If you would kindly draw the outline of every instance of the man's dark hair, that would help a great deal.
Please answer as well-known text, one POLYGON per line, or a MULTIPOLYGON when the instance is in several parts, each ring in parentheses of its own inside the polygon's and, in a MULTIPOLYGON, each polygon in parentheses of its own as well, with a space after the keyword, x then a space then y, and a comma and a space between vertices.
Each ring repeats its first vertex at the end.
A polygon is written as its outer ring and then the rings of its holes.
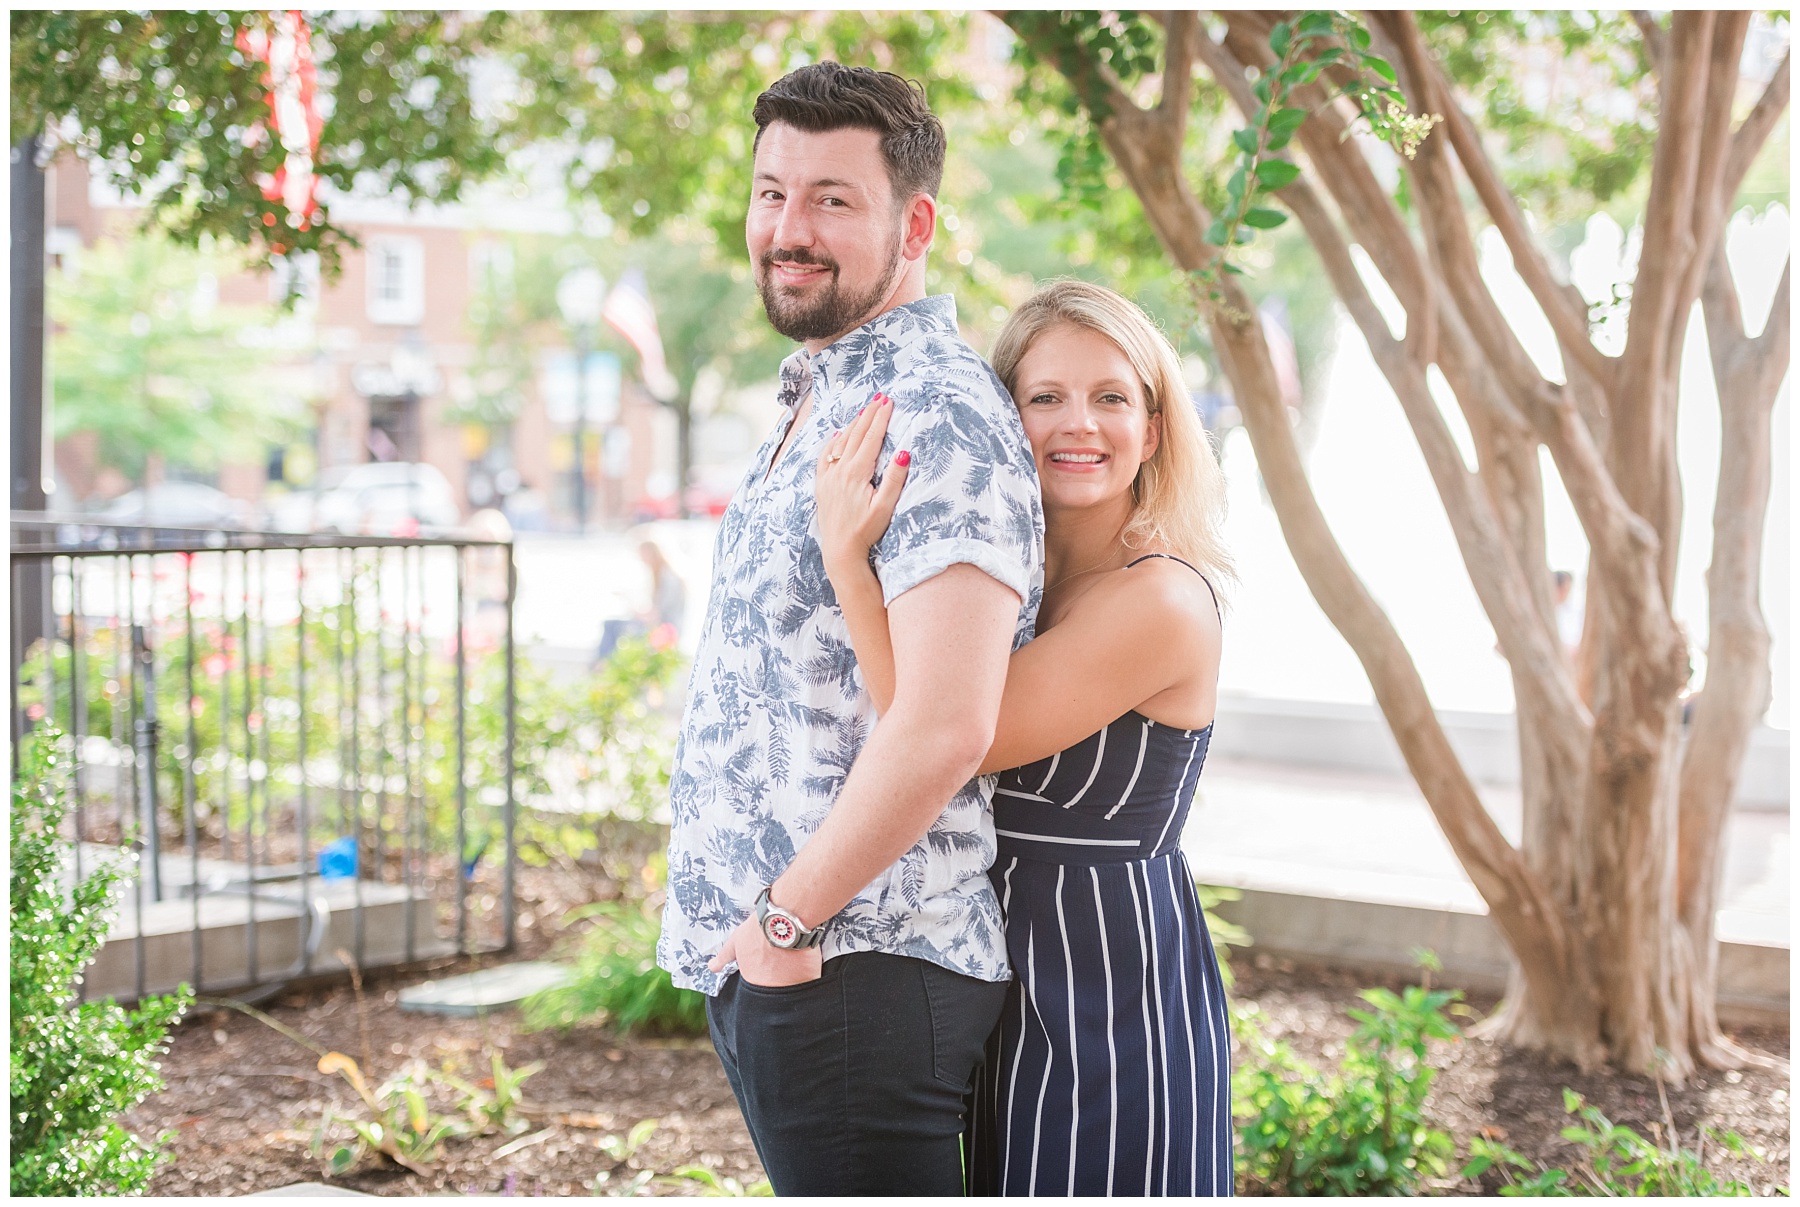
POLYGON ((758 96, 752 113, 758 128, 756 142, 771 123, 782 122, 807 132, 820 133, 849 128, 869 129, 877 133, 897 206, 919 191, 935 197, 941 185, 946 139, 942 125, 929 109, 922 86, 892 73, 826 61, 801 67, 781 78, 758 96))

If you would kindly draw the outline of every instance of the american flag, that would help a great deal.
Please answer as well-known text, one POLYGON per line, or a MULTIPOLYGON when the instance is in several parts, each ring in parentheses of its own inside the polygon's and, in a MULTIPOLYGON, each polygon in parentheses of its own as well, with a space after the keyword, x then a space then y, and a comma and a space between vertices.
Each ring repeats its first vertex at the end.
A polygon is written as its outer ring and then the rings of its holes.
POLYGON ((652 394, 662 401, 673 401, 680 387, 667 367, 655 313, 642 271, 634 268, 627 271, 608 293, 601 316, 628 340, 639 354, 645 383, 652 394))

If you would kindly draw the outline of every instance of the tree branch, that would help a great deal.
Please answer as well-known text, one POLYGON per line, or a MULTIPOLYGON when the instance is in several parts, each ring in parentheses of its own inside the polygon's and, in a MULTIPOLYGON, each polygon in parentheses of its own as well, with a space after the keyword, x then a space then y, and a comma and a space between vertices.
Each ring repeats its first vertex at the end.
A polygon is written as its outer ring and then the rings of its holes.
POLYGON ((1665 75, 1667 58, 1667 36, 1650 12, 1643 10, 1633 10, 1630 14, 1640 31, 1647 47, 1653 70, 1660 76, 1665 75))
POLYGON ((1771 478, 1770 411, 1788 366, 1791 262, 1784 270, 1765 329, 1754 341, 1746 338, 1722 239, 1710 259, 1702 298, 1720 406, 1721 454, 1713 517, 1713 558, 1707 573, 1709 617, 1707 678, 1697 698, 1679 778, 1678 908, 1692 945, 1702 960, 1716 961, 1714 930, 1720 868, 1718 845, 1731 805, 1751 731, 1767 707, 1771 685, 1768 626, 1760 608, 1761 565, 1771 478))
POLYGON ((1427 69, 1433 78, 1434 106, 1441 106, 1450 139, 1465 173, 1510 250, 1515 266, 1553 327, 1566 354, 1580 361, 1582 369, 1604 389, 1611 387, 1617 362, 1592 344, 1585 301, 1572 286, 1555 281, 1512 192, 1503 186, 1474 126, 1452 94, 1448 82, 1435 62, 1425 55, 1427 69))
POLYGON ((1735 200, 1744 179, 1779 118, 1788 106, 1790 86, 1789 71, 1791 51, 1785 55, 1755 106, 1732 137, 1731 148, 1722 185, 1724 204, 1729 208, 1735 200))
MULTIPOLYGON (((1693 251, 1692 211, 1704 114, 1703 103, 1714 13, 1675 12, 1666 63, 1659 128, 1655 145, 1650 193, 1646 207, 1641 257, 1629 313, 1623 387, 1638 386, 1635 396, 1628 389, 1625 396, 1648 403, 1654 398, 1647 378, 1661 373, 1669 340, 1670 322, 1683 268, 1693 251)), ((1626 450, 1629 455, 1650 455, 1646 448, 1626 450)))
POLYGON ((1524 671, 1525 680, 1540 689, 1534 702, 1551 717, 1550 731, 1576 743, 1569 753, 1575 759, 1591 722, 1579 699, 1569 667, 1548 628, 1541 623, 1532 602, 1532 589, 1494 510, 1465 463, 1429 389, 1425 369, 1407 344, 1394 339, 1352 260, 1346 243, 1309 182, 1301 178, 1281 191, 1282 198, 1300 218, 1334 286, 1369 345, 1379 367, 1395 391, 1425 457, 1479 599, 1510 662, 1524 671))
MULTIPOLYGON (((1405 645, 1341 552, 1307 481, 1260 326, 1257 322, 1230 323, 1215 315, 1212 321, 1215 345, 1233 383, 1282 532, 1314 597, 1361 660, 1391 731, 1454 852, 1489 906, 1490 914, 1515 952, 1547 952, 1549 966, 1571 977, 1569 940, 1554 901, 1521 856, 1494 824, 1444 733, 1405 645)), ((1233 278, 1221 282, 1229 305, 1248 313, 1255 307, 1233 278)))
POLYGON ((1164 26, 1166 44, 1161 97, 1157 109, 1180 130, 1184 132, 1193 93, 1193 71, 1196 43, 1202 35, 1198 13, 1191 9, 1155 15, 1164 26))
MULTIPOLYGON (((1558 391, 1543 378, 1491 294, 1482 275, 1478 251, 1469 230, 1467 217, 1443 141, 1428 138, 1409 164, 1417 199, 1416 212, 1445 284, 1486 359, 1515 403, 1543 429, 1551 426, 1546 416, 1562 402, 1558 391)), ((1407 14, 1385 14, 1375 18, 1399 50, 1400 64, 1413 86, 1415 111, 1427 111, 1439 101, 1439 89, 1429 63, 1429 53, 1417 28, 1407 14)))
POLYGON ((1057 14, 1026 10, 1008 10, 992 12, 1040 58, 1051 64, 1074 90, 1091 117, 1098 123, 1119 109, 1138 111, 1138 107, 1121 85, 1115 73, 1073 44, 1050 37, 1046 22, 1055 22, 1057 14))
MULTIPOLYGON (((1723 176, 1731 143, 1731 109, 1739 77, 1739 66, 1750 16, 1745 10, 1716 13, 1708 67, 1704 114, 1696 165, 1696 194, 1692 204, 1693 256, 1683 269, 1672 312, 1682 328, 1701 289, 1701 284, 1731 196, 1723 190, 1723 176)), ((1682 341, 1672 337, 1667 348, 1666 370, 1671 376, 1678 372, 1682 341)))

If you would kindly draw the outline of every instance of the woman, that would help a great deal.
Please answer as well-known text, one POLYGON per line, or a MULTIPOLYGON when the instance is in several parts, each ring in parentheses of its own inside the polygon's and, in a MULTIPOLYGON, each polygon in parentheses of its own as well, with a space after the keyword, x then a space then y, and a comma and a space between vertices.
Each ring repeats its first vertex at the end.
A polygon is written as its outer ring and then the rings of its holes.
MULTIPOLYGON (((1016 978, 979 1085, 971 1121, 971 1190, 999 1194, 1231 1194, 1228 1015, 1218 968, 1179 840, 1210 736, 1221 638, 1216 598, 1203 572, 1231 574, 1220 539, 1223 480, 1170 344, 1138 308, 1110 290, 1063 280, 1042 288, 1010 317, 995 346, 992 365, 1016 401, 1040 477, 1046 523, 1046 584, 1034 639, 1012 656, 993 747, 980 771, 1001 773, 994 806, 999 848, 991 874, 1007 917, 1007 943, 1016 978)), ((892 702, 893 660, 880 588, 867 556, 893 516, 909 456, 897 450, 878 487, 870 487, 891 409, 873 404, 827 446, 817 467, 818 521, 827 568, 877 711, 892 702)))

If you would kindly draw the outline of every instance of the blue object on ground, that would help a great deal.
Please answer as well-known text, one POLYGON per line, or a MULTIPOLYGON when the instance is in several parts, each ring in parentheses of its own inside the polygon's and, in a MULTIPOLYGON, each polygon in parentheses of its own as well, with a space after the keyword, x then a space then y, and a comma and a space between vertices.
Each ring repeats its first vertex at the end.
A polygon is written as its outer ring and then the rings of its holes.
POLYGON ((355 839, 346 835, 325 845, 318 851, 318 874, 323 878, 354 878, 358 871, 358 854, 355 839))

